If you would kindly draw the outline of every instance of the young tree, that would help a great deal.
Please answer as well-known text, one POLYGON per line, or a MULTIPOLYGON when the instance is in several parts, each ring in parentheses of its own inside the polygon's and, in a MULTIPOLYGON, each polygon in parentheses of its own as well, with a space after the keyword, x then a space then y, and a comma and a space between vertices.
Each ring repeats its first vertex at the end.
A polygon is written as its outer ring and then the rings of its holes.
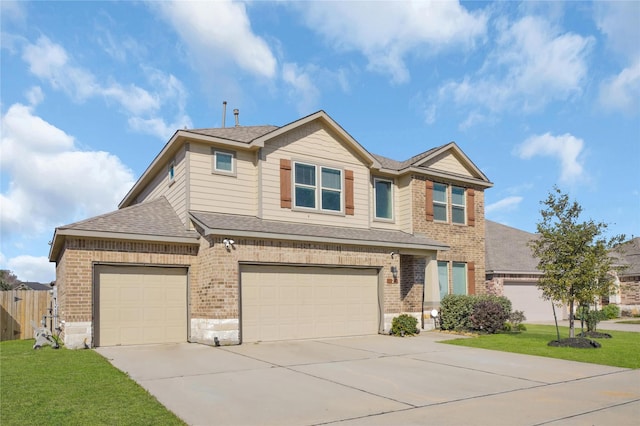
POLYGON ((607 240, 602 235, 608 225, 604 223, 597 223, 592 220, 580 223, 579 218, 583 208, 576 202, 570 200, 567 194, 564 194, 556 186, 542 203, 547 207, 541 210, 542 219, 537 225, 538 238, 529 243, 534 255, 539 259, 538 268, 543 274, 538 283, 545 299, 568 304, 570 311, 569 317, 570 337, 575 337, 573 306, 584 304, 591 304, 596 297, 610 294, 615 287, 614 276, 610 273, 613 269, 613 260, 608 254, 609 249, 624 240, 624 235, 619 235, 607 240))

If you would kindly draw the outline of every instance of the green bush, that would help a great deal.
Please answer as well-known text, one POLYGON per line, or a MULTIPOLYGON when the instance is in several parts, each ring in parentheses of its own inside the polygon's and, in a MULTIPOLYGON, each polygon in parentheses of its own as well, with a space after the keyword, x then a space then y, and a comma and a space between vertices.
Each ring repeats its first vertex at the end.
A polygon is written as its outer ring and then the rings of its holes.
POLYGON ((398 336, 412 335, 418 333, 417 323, 418 325, 418 320, 414 317, 410 315, 406 314, 401 314, 400 316, 394 317, 392 321, 391 334, 398 336))
POLYGON ((510 300, 505 297, 489 295, 446 295, 441 302, 441 329, 446 330, 453 330, 457 331, 472 330, 476 329, 471 320, 471 316, 474 312, 475 305, 481 302, 491 302, 499 304, 507 318, 511 311, 512 306, 510 300))
POLYGON ((481 300, 474 305, 474 309, 470 319, 474 330, 484 332, 489 334, 493 334, 502 329, 503 329, 505 321, 509 318, 509 314, 505 312, 503 306, 495 300, 481 300))
POLYGON ((513 326, 514 328, 518 329, 526 319, 526 316, 525 316, 523 311, 516 310, 516 311, 511 312, 509 316, 509 321, 513 326))
POLYGON ((620 307, 614 304, 610 304, 603 307, 602 311, 606 319, 614 319, 620 317, 620 307))

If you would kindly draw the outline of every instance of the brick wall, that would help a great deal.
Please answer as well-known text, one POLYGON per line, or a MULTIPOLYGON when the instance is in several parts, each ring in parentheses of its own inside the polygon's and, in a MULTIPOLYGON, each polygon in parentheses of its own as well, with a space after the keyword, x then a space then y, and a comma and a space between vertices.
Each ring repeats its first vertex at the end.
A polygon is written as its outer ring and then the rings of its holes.
MULTIPOLYGON (((484 192, 482 187, 471 187, 475 193, 474 202, 475 226, 427 221, 426 216, 426 177, 415 175, 412 177, 413 221, 413 229, 415 234, 421 234, 450 246, 450 251, 438 251, 437 260, 454 262, 474 262, 475 270, 475 288, 477 294, 487 293, 485 286, 485 237, 484 192)), ((451 210, 448 215, 451 217, 451 210)))
POLYGON ((387 249, 370 247, 346 246, 334 244, 284 241, 246 238, 235 238, 235 248, 227 250, 222 242, 223 237, 202 237, 199 257, 192 267, 191 282, 191 317, 196 318, 225 319, 239 317, 239 262, 257 262, 291 264, 362 266, 382 267, 384 292, 384 308, 386 313, 396 313, 403 309, 403 302, 400 296, 400 283, 394 280, 390 271, 390 266, 401 267, 398 256, 392 259, 387 249))
POLYGON ((402 255, 400 258, 400 294, 403 312, 418 312, 422 311, 423 297, 425 278, 426 258, 407 255, 402 255))
POLYGON ((58 288, 58 299, 60 319, 69 322, 87 322, 92 320, 92 310, 93 268, 94 263, 114 263, 148 265, 180 265, 189 266, 196 256, 199 247, 181 244, 172 244, 74 238, 67 238, 56 267, 56 281, 58 288))
POLYGON ((621 279, 620 285, 621 305, 640 305, 640 277, 626 277, 621 279))

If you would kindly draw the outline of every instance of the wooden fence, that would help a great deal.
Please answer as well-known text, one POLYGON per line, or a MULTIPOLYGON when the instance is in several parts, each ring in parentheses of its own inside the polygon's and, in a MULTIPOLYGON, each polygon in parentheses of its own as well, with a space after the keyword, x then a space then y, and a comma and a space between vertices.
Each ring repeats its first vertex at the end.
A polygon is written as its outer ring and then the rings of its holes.
MULTIPOLYGON (((48 314, 52 297, 49 291, 19 290, 12 290, 10 291, 0 291, 0 304, 1 308, 0 319, 0 341, 24 339, 29 339, 33 338, 33 329, 31 323, 32 319, 35 324, 40 325, 44 314, 48 314)), ((50 325, 47 321, 47 327, 50 325)))

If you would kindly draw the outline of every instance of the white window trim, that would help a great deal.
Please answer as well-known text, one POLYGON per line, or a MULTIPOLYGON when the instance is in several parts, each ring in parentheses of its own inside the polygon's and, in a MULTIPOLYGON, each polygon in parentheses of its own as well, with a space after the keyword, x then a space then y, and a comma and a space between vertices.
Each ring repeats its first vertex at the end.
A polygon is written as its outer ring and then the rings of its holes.
POLYGON ((458 186, 451 185, 451 220, 452 224, 459 225, 466 225, 467 223, 466 188, 458 186), (457 188, 462 189, 463 204, 454 204, 453 199, 453 191, 454 187, 457 188), (463 222, 454 222, 453 217, 453 211, 454 207, 462 207, 463 213, 463 222))
POLYGON ((316 212, 326 214, 344 215, 345 209, 345 177, 343 168, 315 164, 303 161, 292 161, 292 177, 291 181, 292 187, 292 209, 295 210, 316 212), (297 164, 314 167, 315 173, 315 185, 299 184, 296 181, 295 170, 297 164), (298 206, 296 199, 296 186, 314 189, 315 201, 315 207, 298 206), (340 172, 340 189, 326 188, 322 187, 322 169, 334 170, 340 172), (328 191, 340 193, 340 210, 322 209, 322 192, 325 188, 328 191))
POLYGON ((237 169, 236 152, 217 148, 212 148, 212 173, 224 175, 229 176, 237 176, 237 169), (232 171, 220 169, 217 168, 217 154, 222 154, 231 156, 231 165, 232 171))
POLYGON ((394 181, 391 179, 389 179, 374 177, 374 181, 373 188, 374 196, 373 215, 375 221, 388 222, 395 222, 395 196, 394 181), (390 190, 391 212, 391 218, 381 217, 377 217, 377 198, 376 183, 379 182, 390 182, 390 190))
POLYGON ((449 215, 449 210, 450 198, 449 191, 450 185, 444 183, 438 182, 434 182, 434 188, 433 190, 435 194, 435 185, 441 185, 445 187, 445 201, 443 202, 434 200, 436 199, 433 196, 434 212, 434 221, 442 223, 448 223, 450 214, 449 215), (436 219, 435 214, 435 206, 436 204, 445 206, 445 220, 436 219))

